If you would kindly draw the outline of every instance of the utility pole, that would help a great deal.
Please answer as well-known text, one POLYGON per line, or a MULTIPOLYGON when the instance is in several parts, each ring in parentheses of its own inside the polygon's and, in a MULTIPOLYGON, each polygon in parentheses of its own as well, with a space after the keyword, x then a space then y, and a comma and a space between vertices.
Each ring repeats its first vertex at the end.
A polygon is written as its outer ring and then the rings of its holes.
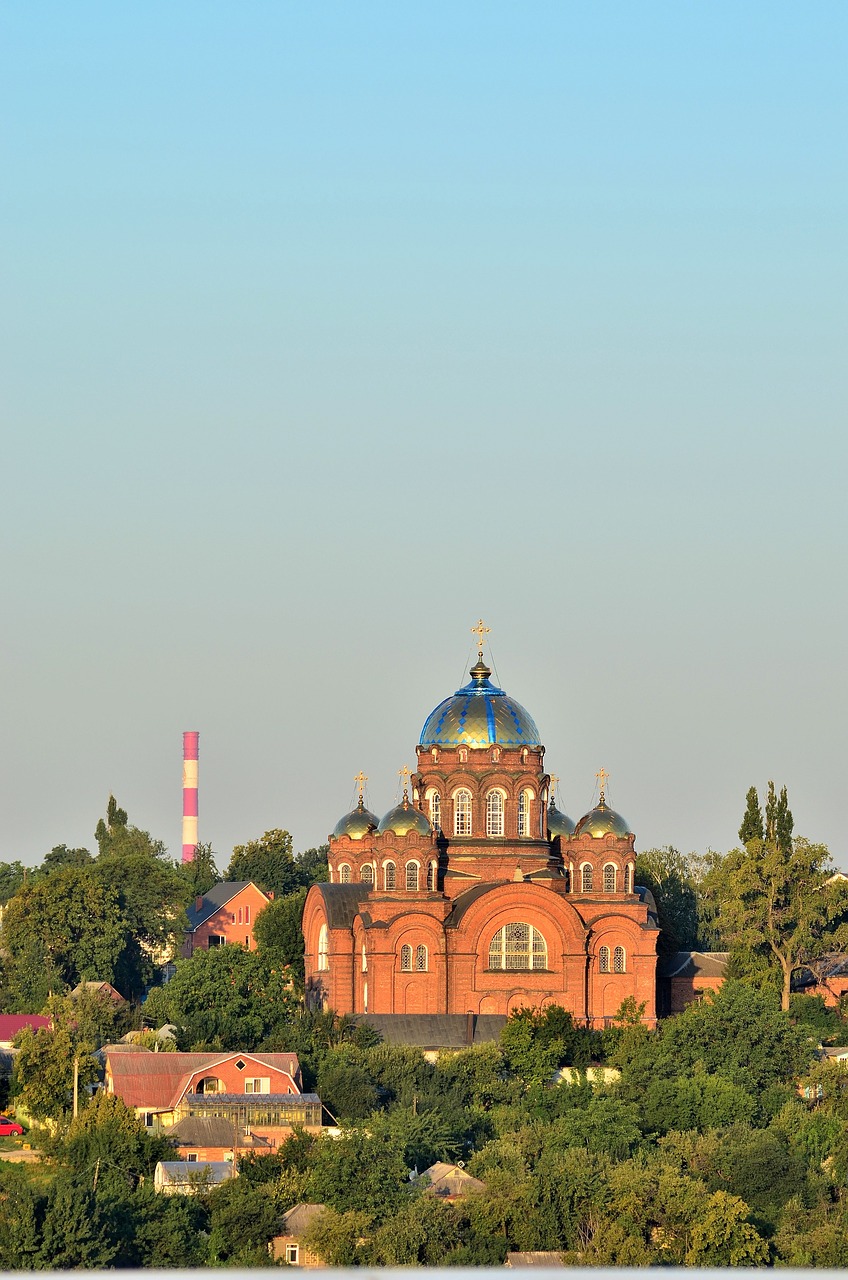
POLYGON ((78 1096, 79 1074, 79 1055, 75 1054, 73 1062, 73 1118, 76 1119, 78 1115, 78 1096))
POLYGON ((96 1191, 97 1184, 99 1173, 100 1157, 98 1157, 95 1164, 95 1168, 92 1191, 96 1191))

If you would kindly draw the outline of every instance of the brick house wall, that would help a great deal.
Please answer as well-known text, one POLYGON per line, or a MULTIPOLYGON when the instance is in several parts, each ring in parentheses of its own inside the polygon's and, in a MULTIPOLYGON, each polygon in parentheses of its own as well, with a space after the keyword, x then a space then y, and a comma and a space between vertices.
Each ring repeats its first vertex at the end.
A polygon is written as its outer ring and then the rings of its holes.
POLYGON ((190 925, 195 925, 187 932, 181 955, 187 958, 197 949, 207 950, 211 946, 236 943, 252 951, 256 946, 253 934, 254 921, 274 895, 264 894, 255 884, 249 882, 234 887, 231 897, 218 891, 226 888, 225 884, 216 886, 206 895, 198 898, 188 912, 190 925), (216 895, 226 900, 219 903, 215 900, 216 895))

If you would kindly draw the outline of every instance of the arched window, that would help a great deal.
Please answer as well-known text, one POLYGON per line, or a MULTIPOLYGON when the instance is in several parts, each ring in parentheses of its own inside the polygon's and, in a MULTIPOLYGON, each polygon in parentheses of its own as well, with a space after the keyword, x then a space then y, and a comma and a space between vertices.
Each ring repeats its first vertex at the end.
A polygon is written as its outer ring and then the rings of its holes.
POLYGON ((459 763, 467 763, 468 757, 468 752, 465 747, 461 747, 458 753, 459 763))
POLYGON ((317 966, 319 971, 329 969, 329 946, 328 925, 325 923, 321 925, 318 938, 318 945, 317 966))
POLYGON ((600 947, 599 952, 599 971, 602 973, 610 973, 610 948, 605 945, 600 947))
POLYGON ((433 761, 437 762, 439 758, 438 748, 433 747, 431 751, 431 756, 433 761))
POLYGON ((525 789, 520 792, 518 799, 518 833, 519 837, 530 837, 530 832, 532 791, 525 789))
POLYGON ((351 883, 351 867, 347 864, 341 864, 339 867, 339 879, 341 883, 351 883))
POLYGON ((410 972, 413 970, 413 957, 412 946, 405 944, 401 947, 400 960, 400 967, 403 972, 410 972))
POLYGON ((417 972, 426 972, 428 969, 428 957, 427 946, 420 944, 416 947, 415 960, 415 967, 417 972))
POLYGON ((373 884, 374 880, 374 870, 372 864, 364 864, 361 869, 360 876, 360 880, 366 883, 373 884))
POLYGON ((439 792, 435 790, 431 790, 428 794, 429 806, 429 815, 431 824, 436 831, 440 830, 441 826, 441 798, 439 792))
POLYGON ((363 973, 367 972, 367 962, 366 947, 364 942, 361 949, 361 968, 363 973))
POLYGON ((386 891, 394 891, 396 888, 396 866, 394 862, 387 862, 384 866, 384 886, 386 891))
POLYGON ((625 972, 625 953, 624 948, 620 946, 615 946, 613 954, 613 968, 614 972, 620 974, 625 972))
POLYGON ((426 886, 428 891, 433 892, 437 886, 437 867, 435 861, 430 861, 427 866, 426 886))
POLYGON ((492 751, 492 762, 500 762, 500 747, 495 746, 492 751))
POLYGON ((226 1087, 222 1081, 218 1078, 213 1076, 208 1076, 201 1079, 196 1086, 196 1092, 200 1094, 214 1094, 226 1092, 226 1087))
POLYGON ((628 864, 625 873, 625 892, 632 894, 634 891, 634 869, 633 864, 628 864))
POLYGON ((603 887, 604 893, 614 893, 616 888, 616 867, 612 864, 605 864, 603 872, 603 887))
POLYGON ((458 836, 470 836, 472 832, 472 800, 471 793, 467 790, 461 789, 454 795, 454 834, 458 836))
POLYGON ((547 953, 546 944, 542 934, 533 927, 525 923, 506 924, 495 934, 490 943, 488 961, 490 969, 509 970, 547 969, 547 953))
POLYGON ((581 886, 584 893, 593 891, 593 870, 591 864, 584 864, 581 870, 581 886))
POLYGON ((493 790, 488 793, 486 800, 486 835, 493 837, 504 836, 504 799, 502 793, 497 790, 493 790))
POLYGON ((417 891, 419 887, 419 867, 417 862, 408 862, 406 865, 406 890, 412 892, 417 891))

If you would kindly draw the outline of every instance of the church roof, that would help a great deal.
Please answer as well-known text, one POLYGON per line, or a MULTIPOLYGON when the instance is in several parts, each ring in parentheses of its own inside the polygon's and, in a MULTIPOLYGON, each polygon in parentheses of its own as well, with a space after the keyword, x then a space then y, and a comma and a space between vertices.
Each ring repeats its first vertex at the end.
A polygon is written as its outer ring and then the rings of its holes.
POLYGON ((415 1046, 425 1050, 458 1049, 474 1044, 496 1042, 507 1019, 506 1015, 490 1014, 471 1015, 471 1024, 467 1014, 368 1014, 359 1016, 359 1021, 369 1025, 380 1034, 386 1044, 415 1046))
POLYGON ((538 729, 533 719, 524 707, 490 682, 491 670, 483 663, 482 656, 471 670, 472 680, 436 707, 426 720, 419 739, 422 746, 444 746, 465 745, 473 747, 483 747, 494 744, 539 746, 541 741, 538 729))
POLYGON ((324 898, 328 928, 351 928, 360 907, 369 898, 370 886, 365 882, 345 884, 323 882, 315 886, 324 898))

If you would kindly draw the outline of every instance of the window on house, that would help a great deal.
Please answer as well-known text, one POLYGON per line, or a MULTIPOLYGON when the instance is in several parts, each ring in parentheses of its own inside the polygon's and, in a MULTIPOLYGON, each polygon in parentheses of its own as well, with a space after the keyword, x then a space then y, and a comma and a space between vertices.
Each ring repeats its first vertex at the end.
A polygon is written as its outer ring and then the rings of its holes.
POLYGON ((518 833, 519 837, 530 837, 530 831, 531 791, 525 789, 520 792, 518 799, 518 809, 517 813, 518 827, 518 833))
POLYGON ((471 792, 461 788, 454 796, 454 834, 458 836, 470 836, 472 832, 472 801, 471 792))
POLYGON ((511 970, 547 969, 547 953, 546 944, 542 934, 527 923, 513 923, 505 925, 495 934, 490 943, 488 963, 490 969, 511 970))
POLYGON ((600 947, 599 952, 599 971, 602 973, 610 973, 610 948, 605 945, 600 947))
POLYGON ((149 1128, 153 1127, 154 1123, 154 1117, 155 1113, 145 1113, 144 1118, 144 1123, 145 1127, 149 1128))
POLYGON ((321 925, 318 940, 318 962, 317 966, 319 970, 329 970, 329 944, 328 925, 325 923, 321 925))
POLYGON ((410 892, 418 891, 419 886, 419 865, 415 862, 410 862, 406 864, 406 890, 410 892))
POLYGON ((285 1261, 287 1265, 293 1265, 295 1266, 299 1264, 299 1246, 296 1244, 287 1244, 285 1247, 285 1261))
POLYGON ((603 888, 605 893, 614 893, 616 888, 616 869, 614 865, 610 864, 605 864, 603 874, 603 888))
POLYGON ((405 944, 401 947, 400 960, 400 966, 402 971, 407 972, 411 972, 413 968, 413 957, 412 946, 405 944))
POLYGON ((256 1077, 254 1078, 245 1078, 244 1084, 245 1088, 244 1090, 245 1094, 270 1094, 271 1090, 271 1082, 269 1077, 256 1077))
POLYGON ((243 910, 240 906, 238 909, 238 923, 243 925, 243 910))
POLYGON ((581 886, 584 893, 593 891, 593 870, 591 864, 584 864, 581 870, 581 886))
POLYGON ((620 974, 625 972, 625 953, 624 948, 620 946, 615 946, 613 953, 613 968, 614 972, 620 974))
POLYGON ((425 945, 421 944, 416 947, 415 962, 415 967, 417 972, 425 972, 428 968, 428 951, 425 945))
POLYGON ((374 875, 374 871, 371 864, 364 864, 361 869, 360 876, 361 881, 369 884, 373 883, 374 875))
POLYGON ((250 924, 250 907, 248 904, 244 909, 244 923, 248 925, 250 924))
POLYGON ((245 948, 249 950, 250 949, 251 939, 249 935, 246 935, 244 942, 245 948))
POLYGON ((339 879, 341 883, 351 883, 351 867, 347 864, 341 864, 339 868, 339 879))
POLYGON ((434 790, 429 793, 429 815, 431 824, 435 830, 440 830, 441 826, 441 798, 439 792, 434 790))
POLYGON ((226 937, 222 935, 214 934, 209 935, 208 943, 209 947, 214 947, 226 945, 226 937))
POLYGON ((492 762, 499 762, 500 758, 500 751, 499 747, 494 747, 492 751, 492 762))
POLYGON ((187 1162, 197 1162, 198 1158, 197 1153, 187 1153, 186 1158, 187 1162))
POLYGON ((504 799, 502 793, 497 790, 493 790, 488 793, 486 800, 486 835, 492 837, 504 836, 504 799))
POLYGON ((428 891, 435 891, 436 887, 436 880, 437 876, 436 869, 436 864, 434 861, 430 861, 427 866, 427 878, 426 882, 428 891))
POLYGON ((384 867, 384 886, 386 891, 394 891, 396 888, 396 865, 392 862, 387 862, 384 867))

